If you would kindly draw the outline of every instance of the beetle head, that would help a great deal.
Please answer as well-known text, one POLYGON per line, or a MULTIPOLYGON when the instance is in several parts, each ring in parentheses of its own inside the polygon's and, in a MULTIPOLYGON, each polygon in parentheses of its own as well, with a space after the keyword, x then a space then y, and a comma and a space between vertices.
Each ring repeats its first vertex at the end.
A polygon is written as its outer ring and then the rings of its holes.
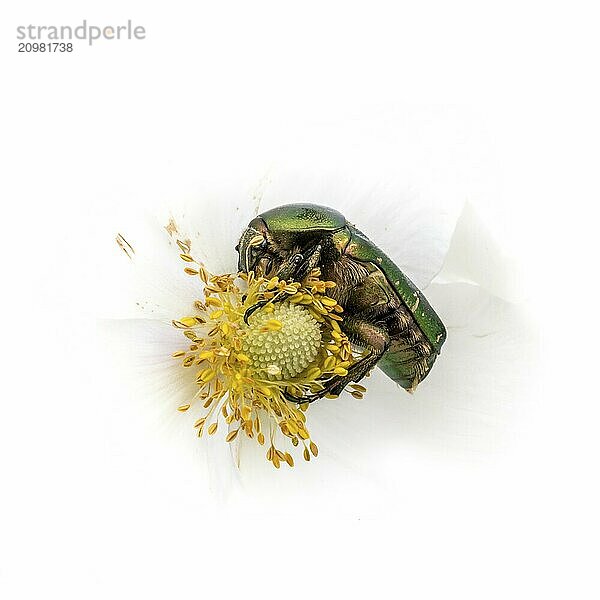
POLYGON ((288 253, 280 240, 274 238, 264 221, 261 217, 257 217, 251 221, 241 237, 236 249, 239 255, 238 270, 244 272, 254 271, 259 275, 266 276, 277 271, 286 259, 288 253))
POLYGON ((271 276, 277 273, 286 278, 293 278, 297 268, 303 260, 300 251, 300 235, 294 232, 271 232, 262 217, 256 217, 249 224, 241 236, 236 249, 239 255, 238 270, 242 272, 256 271, 257 275, 271 276))
POLYGON ((280 279, 297 280, 304 278, 313 263, 310 258, 312 251, 329 236, 346 226, 346 220, 340 213, 330 208, 312 204, 300 203, 284 205, 266 211, 252 220, 244 232, 236 249, 239 254, 238 269, 243 272, 256 271, 258 275, 269 276, 278 275, 280 279))

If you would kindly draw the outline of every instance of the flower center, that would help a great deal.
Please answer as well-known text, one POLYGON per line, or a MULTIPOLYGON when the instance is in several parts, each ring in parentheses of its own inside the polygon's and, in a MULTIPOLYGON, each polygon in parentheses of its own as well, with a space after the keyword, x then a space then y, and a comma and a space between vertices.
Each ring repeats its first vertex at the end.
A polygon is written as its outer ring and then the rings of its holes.
POLYGON ((271 311, 257 311, 250 319, 250 325, 243 339, 243 351, 250 359, 250 367, 256 373, 273 381, 288 380, 303 372, 316 358, 321 345, 321 330, 316 320, 305 306, 284 302, 273 305, 271 311))
MULTIPOLYGON (((182 260, 189 264, 183 269, 189 276, 198 276, 204 285, 204 301, 195 301, 195 313, 173 321, 174 328, 180 329, 189 342, 187 349, 174 352, 173 357, 181 360, 182 367, 196 370, 197 391, 190 401, 177 407, 180 412, 187 412, 194 404, 201 404, 204 414, 194 423, 200 437, 206 429, 209 436, 215 434, 221 421, 228 427, 226 442, 232 442, 240 432, 262 444, 270 443, 265 457, 278 469, 283 461, 290 466, 295 465, 291 455, 276 448, 277 439, 281 436, 288 438, 293 446, 303 445, 303 456, 306 461, 319 452, 307 429, 305 413, 314 394, 325 394, 326 387, 333 378, 348 375, 348 369, 355 361, 350 341, 340 328, 344 309, 326 294, 336 283, 320 280, 320 270, 314 268, 302 282, 286 282, 275 277, 267 279, 254 273, 212 275, 190 255, 190 243, 177 240, 182 260), (262 307, 249 316, 249 325, 243 320, 248 311, 258 305, 262 307)), ((360 398, 365 388, 352 383, 354 397, 360 398)))

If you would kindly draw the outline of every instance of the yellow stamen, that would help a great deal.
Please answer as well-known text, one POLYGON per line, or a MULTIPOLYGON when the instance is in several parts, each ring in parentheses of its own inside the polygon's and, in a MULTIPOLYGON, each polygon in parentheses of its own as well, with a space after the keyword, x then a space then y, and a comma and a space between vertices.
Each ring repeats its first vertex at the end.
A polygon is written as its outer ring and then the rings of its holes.
MULTIPOLYGON (((180 242, 181 258, 187 263, 195 263, 194 268, 185 266, 186 274, 199 274, 205 288, 205 299, 194 303, 197 314, 185 316, 172 322, 190 342, 188 349, 174 352, 173 356, 181 360, 184 367, 201 365, 196 377, 198 392, 191 403, 178 406, 183 413, 199 402, 206 413, 194 423, 200 437, 208 421, 208 435, 214 435, 221 419, 230 427, 225 439, 232 443, 241 431, 261 445, 265 445, 264 425, 270 423, 269 447, 266 458, 278 469, 284 463, 291 467, 295 464, 292 455, 275 448, 276 437, 283 435, 296 447, 302 442, 305 461, 319 453, 307 430, 305 413, 309 406, 308 402, 297 404, 285 399, 289 395, 299 398, 324 391, 331 378, 347 375, 354 358, 350 342, 339 326, 342 309, 335 300, 325 295, 336 283, 319 280, 320 273, 316 268, 302 283, 281 281, 276 277, 266 279, 253 273, 234 275, 212 275, 192 258, 189 243, 180 242), (243 321, 247 309, 265 301, 269 302, 250 316, 249 326, 243 321)), ((356 397, 365 391, 361 385, 349 392, 356 397)))

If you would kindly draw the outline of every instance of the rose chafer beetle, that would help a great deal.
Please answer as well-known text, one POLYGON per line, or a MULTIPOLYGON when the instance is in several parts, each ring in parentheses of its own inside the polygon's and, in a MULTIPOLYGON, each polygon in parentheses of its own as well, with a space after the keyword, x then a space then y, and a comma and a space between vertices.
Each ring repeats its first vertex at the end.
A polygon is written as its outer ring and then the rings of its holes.
MULTIPOLYGON (((255 271, 289 281, 301 281, 314 267, 320 267, 323 279, 337 283, 327 293, 344 308, 344 320, 339 324, 352 343, 367 350, 366 355, 349 367, 347 375, 334 377, 321 392, 312 396, 289 399, 299 402, 310 402, 327 394, 339 395, 347 384, 360 381, 376 365, 403 388, 411 393, 430 371, 446 338, 445 327, 422 293, 382 251, 340 213, 330 208, 311 204, 288 204, 266 211, 252 220, 244 232, 236 249, 239 254, 239 270, 244 272, 255 271)), ((260 307, 254 306, 247 313, 260 307)))

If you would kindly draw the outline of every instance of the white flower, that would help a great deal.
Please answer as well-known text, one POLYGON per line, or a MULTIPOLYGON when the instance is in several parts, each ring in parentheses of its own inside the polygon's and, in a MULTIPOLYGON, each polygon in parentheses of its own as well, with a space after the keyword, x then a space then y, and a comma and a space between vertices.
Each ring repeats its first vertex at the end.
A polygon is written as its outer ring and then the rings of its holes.
MULTIPOLYGON (((516 307, 506 301, 508 287, 501 283, 505 266, 499 253, 491 251, 474 207, 464 201, 473 191, 473 158, 457 157, 460 147, 436 154, 423 139, 381 124, 374 128, 346 127, 320 132, 316 145, 306 142, 297 144, 292 152, 284 150, 267 170, 245 178, 231 177, 226 186, 212 185, 188 203, 172 202, 161 215, 137 214, 128 222, 114 224, 121 237, 108 270, 114 299, 120 302, 111 311, 119 320, 105 321, 113 354, 133 385, 133 396, 146 398, 140 410, 157 411, 159 420, 188 404, 196 392, 195 382, 171 356, 181 345, 181 332, 172 327, 172 321, 189 313, 201 290, 198 281, 184 275, 177 241, 190 240, 191 254, 215 274, 236 272, 237 255, 234 248, 243 229, 255 214, 283 203, 312 202, 336 208, 372 239, 421 288, 446 325, 449 337, 434 368, 412 397, 376 369, 365 382, 369 390, 362 401, 345 394, 335 400, 321 400, 311 405, 308 416, 312 437, 319 442, 320 456, 309 465, 296 461, 296 483, 264 462, 264 451, 243 435, 236 438, 234 469, 222 439, 196 442, 209 447, 209 467, 221 490, 224 483, 242 482, 245 490, 270 484, 285 476, 288 493, 298 493, 300 503, 318 489, 324 477, 331 478, 341 496, 348 485, 343 473, 350 472, 365 484, 398 485, 395 466, 414 445, 425 455, 442 451, 452 453, 485 452, 503 442, 498 421, 508 420, 515 407, 515 393, 525 385, 532 343, 527 324, 516 307)), ((177 415, 189 428, 189 438, 194 438, 190 419, 177 415)))

